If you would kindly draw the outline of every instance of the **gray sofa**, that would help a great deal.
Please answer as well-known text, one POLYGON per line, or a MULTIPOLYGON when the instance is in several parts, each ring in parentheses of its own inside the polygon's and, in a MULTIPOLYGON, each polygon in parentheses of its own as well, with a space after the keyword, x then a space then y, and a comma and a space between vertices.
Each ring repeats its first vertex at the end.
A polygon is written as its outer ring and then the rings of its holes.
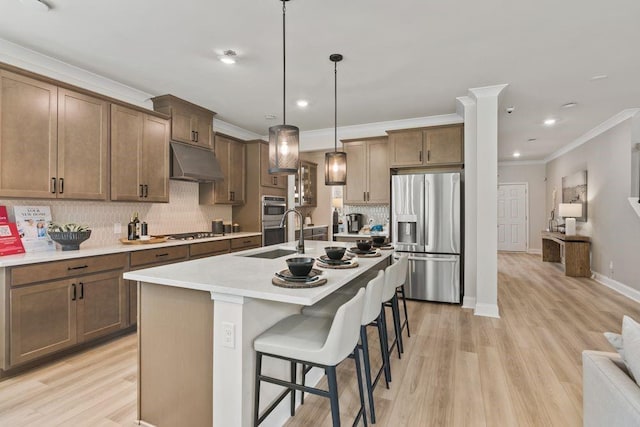
POLYGON ((593 351, 583 351, 582 355, 583 367, 583 427, 635 427, 640 426, 640 386, 629 376, 628 371, 621 357, 616 353, 593 351))

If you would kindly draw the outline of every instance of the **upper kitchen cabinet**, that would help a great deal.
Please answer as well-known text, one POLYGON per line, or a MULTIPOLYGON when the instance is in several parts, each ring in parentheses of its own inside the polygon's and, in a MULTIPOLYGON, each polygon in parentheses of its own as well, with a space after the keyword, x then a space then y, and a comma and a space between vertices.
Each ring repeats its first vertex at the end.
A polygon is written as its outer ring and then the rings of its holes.
POLYGON ((111 112, 111 200, 122 201, 169 202, 169 121, 143 112, 118 105, 112 103, 111 112))
POLYGON ((295 180, 295 187, 294 198, 296 207, 297 206, 317 207, 317 164, 312 162, 301 160, 299 170, 295 180))
POLYGON ((217 204, 240 205, 244 204, 245 200, 245 172, 246 166, 245 151, 246 149, 244 141, 222 134, 216 133, 214 139, 214 151, 224 176, 223 180, 212 183, 201 183, 199 188, 200 194, 200 204, 217 204))
POLYGON ((282 190, 287 190, 288 176, 286 175, 275 175, 269 173, 269 147, 267 142, 260 142, 260 173, 261 185, 264 187, 269 187, 282 190))
POLYGON ((387 137, 375 137, 355 140, 343 140, 344 150, 347 154, 347 183, 344 189, 344 204, 389 204, 390 185, 389 152, 388 148, 387 137))
POLYGON ((213 148, 213 118, 216 113, 171 95, 163 95, 152 99, 155 111, 161 112, 171 116, 171 140, 182 142, 210 149, 213 148))
POLYGON ((0 196, 10 197, 57 198, 101 200, 107 199, 108 107, 108 102, 5 70, 0 70, 0 196))
POLYGON ((413 167, 428 166, 456 165, 464 163, 463 150, 463 124, 456 124, 426 128, 388 131, 391 159, 390 167, 413 167))

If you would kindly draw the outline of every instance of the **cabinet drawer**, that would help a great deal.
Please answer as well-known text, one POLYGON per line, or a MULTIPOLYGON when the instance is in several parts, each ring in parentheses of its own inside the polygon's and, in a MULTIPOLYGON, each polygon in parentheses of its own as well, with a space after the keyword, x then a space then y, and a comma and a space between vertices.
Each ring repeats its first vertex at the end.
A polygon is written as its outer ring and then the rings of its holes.
POLYGON ((161 264, 171 262, 175 262, 187 259, 189 250, 187 245, 171 247, 136 251, 131 253, 130 263, 131 267, 146 266, 150 266, 150 264, 161 264))
POLYGON ((48 280, 63 278, 98 272, 125 268, 127 253, 120 253, 107 255, 74 259, 62 261, 49 262, 11 268, 11 286, 16 286, 48 280))
POLYGON ((230 246, 232 251, 237 251, 250 248, 257 247, 261 246, 261 236, 253 236, 249 237, 231 239, 230 246))
POLYGON ((230 248, 230 244, 229 240, 222 240, 218 241, 214 241, 192 244, 191 244, 189 249, 190 253, 190 258, 195 258, 213 255, 217 255, 229 252, 230 248))

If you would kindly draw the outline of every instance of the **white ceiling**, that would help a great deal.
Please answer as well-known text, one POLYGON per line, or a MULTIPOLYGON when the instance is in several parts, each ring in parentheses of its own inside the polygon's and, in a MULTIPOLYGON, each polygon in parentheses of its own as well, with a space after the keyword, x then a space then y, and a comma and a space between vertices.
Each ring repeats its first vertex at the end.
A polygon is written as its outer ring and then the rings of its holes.
MULTIPOLYGON (((509 161, 514 150, 522 153, 520 160, 541 160, 625 108, 640 107, 640 55, 636 54, 640 31, 640 2, 636 0, 540 0, 532 1, 482 0, 435 1, 431 0, 294 0, 287 2, 287 122, 305 131, 333 127, 333 65, 328 58, 331 53, 342 53, 345 58, 338 66, 339 126, 343 126, 455 113, 455 97, 467 95, 467 88, 509 83, 501 105, 499 128, 499 159, 509 161), (303 110, 294 105, 300 97, 309 100, 309 106, 303 110), (550 116, 559 122, 548 129, 541 123, 550 116), (573 100, 579 106, 564 110, 560 106, 573 100), (608 79, 592 81, 590 77, 606 74, 608 79), (509 116, 503 111, 508 105, 516 108, 509 116)), ((0 0, 0 37, 154 95, 171 93, 216 111, 220 119, 261 135, 282 120, 282 67, 281 2, 277 0, 107 0, 46 0, 53 10, 43 13, 16 0, 0 0), (215 56, 227 49, 238 51, 238 64, 226 67, 215 56), (274 122, 264 119, 265 113, 279 116, 274 122)))

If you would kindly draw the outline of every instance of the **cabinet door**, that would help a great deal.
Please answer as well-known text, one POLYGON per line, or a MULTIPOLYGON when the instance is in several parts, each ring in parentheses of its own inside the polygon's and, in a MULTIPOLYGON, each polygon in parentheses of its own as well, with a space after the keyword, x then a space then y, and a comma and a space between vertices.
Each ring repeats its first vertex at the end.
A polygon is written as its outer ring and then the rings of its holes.
POLYGON ((172 107, 171 112, 171 139, 174 140, 186 143, 193 143, 194 137, 192 123, 192 113, 187 109, 172 107))
POLYGON ((55 198, 52 188, 52 183, 57 174, 57 87, 52 85, 0 70, 0 196, 11 197, 55 198))
POLYGON ((454 127, 446 127, 427 130, 424 131, 424 139, 427 150, 425 163, 429 165, 446 164, 456 164, 463 163, 463 145, 462 132, 463 128, 459 125, 454 127))
POLYGON ((111 104, 111 200, 118 201, 138 201, 143 193, 141 185, 139 168, 143 133, 143 121, 144 113, 117 105, 111 104))
POLYGON ((141 168, 142 170, 140 183, 143 184, 143 197, 141 200, 147 202, 169 202, 169 124, 168 120, 144 114, 144 119, 142 143, 141 156, 141 168))
POLYGON ((61 88, 58 92, 58 158, 57 175, 58 179, 57 198, 107 200, 107 190, 108 116, 109 104, 105 101, 61 88))
POLYGON ((390 173, 388 157, 388 145, 386 139, 378 141, 367 141, 367 171, 368 175, 367 180, 367 202, 373 204, 388 204, 390 199, 390 173))
POLYGON ((77 341, 76 326, 77 283, 74 290, 74 281, 67 279, 59 281, 54 281, 44 284, 27 286, 10 289, 10 344, 11 348, 10 361, 12 366, 55 352, 74 345, 77 341))
POLYGON ((420 166, 424 164, 423 147, 423 138, 421 130, 412 130, 414 131, 394 132, 389 134, 389 143, 391 151, 391 167, 416 166, 420 166))
POLYGON ((261 186, 278 188, 278 180, 282 180, 283 177, 280 177, 276 175, 269 174, 268 170, 269 168, 269 148, 268 144, 260 144, 260 166, 261 186))
POLYGON ((238 141, 231 141, 229 147, 229 182, 232 199, 232 203, 235 205, 239 205, 244 204, 245 184, 245 144, 238 141))
POLYGON ((214 142, 214 147, 215 155, 220 164, 221 170, 224 177, 223 180, 217 181, 213 184, 214 188, 214 203, 220 203, 227 204, 231 203, 230 167, 229 162, 230 140, 216 134, 214 142))
POLYGON ((194 143, 199 146, 209 149, 213 148, 212 141, 212 119, 206 115, 202 114, 194 114, 192 122, 193 128, 196 133, 194 143))
POLYGON ((78 341, 82 342, 91 340, 117 331, 125 326, 126 318, 126 299, 124 283, 122 276, 123 270, 115 270, 115 271, 81 277, 77 279, 77 313, 78 341))
POLYGON ((344 143, 344 150, 347 155, 347 182, 344 188, 344 204, 361 204, 365 202, 366 182, 366 147, 365 142, 361 141, 344 143))

